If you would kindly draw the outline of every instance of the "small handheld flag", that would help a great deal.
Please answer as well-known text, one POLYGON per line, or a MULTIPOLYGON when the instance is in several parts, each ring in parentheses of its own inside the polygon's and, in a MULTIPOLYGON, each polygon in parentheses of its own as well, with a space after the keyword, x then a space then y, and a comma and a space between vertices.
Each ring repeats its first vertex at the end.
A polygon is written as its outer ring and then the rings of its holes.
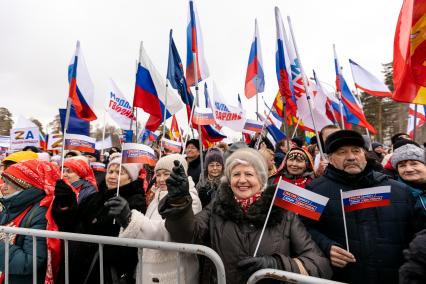
POLYGON ((198 125, 210 125, 215 124, 215 121, 214 116, 212 111, 210 108, 198 107, 196 106, 194 110, 193 117, 193 123, 197 124, 198 125))
POLYGON ((329 199, 329 198, 323 196, 297 186, 288 182, 281 180, 276 187, 278 187, 274 203, 276 205, 283 208, 311 219, 319 220, 324 209, 329 199))
POLYGON ((163 148, 175 153, 181 153, 182 151, 182 143, 177 141, 174 141, 169 139, 163 138, 162 140, 162 144, 163 148))
POLYGON ((95 147, 96 139, 88 136, 75 134, 66 134, 65 139, 65 149, 68 150, 75 150, 88 153, 94 153, 95 151, 95 147))
POLYGON ((124 143, 122 149, 123 149, 122 158, 122 163, 140 163, 147 164, 151 166, 155 166, 156 162, 157 159, 153 149, 147 146, 142 144, 130 143, 124 143))
POLYGON ((362 209, 384 206, 390 205, 391 201, 390 200, 390 186, 378 186, 380 187, 375 187, 349 191, 343 192, 342 190, 342 196, 345 212, 350 212, 362 209))

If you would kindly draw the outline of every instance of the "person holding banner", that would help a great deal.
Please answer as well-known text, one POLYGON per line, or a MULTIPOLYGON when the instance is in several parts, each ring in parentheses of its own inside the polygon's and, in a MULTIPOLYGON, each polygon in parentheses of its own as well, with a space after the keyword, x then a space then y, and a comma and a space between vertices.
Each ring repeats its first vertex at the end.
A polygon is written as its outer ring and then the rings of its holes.
POLYGON ((326 255, 330 258, 334 273, 333 280, 349 283, 398 283, 398 269, 403 262, 402 250, 408 245, 417 229, 414 224, 415 218, 413 207, 413 201, 406 186, 381 173, 374 171, 367 162, 365 144, 362 136, 357 132, 349 130, 340 130, 329 135, 325 142, 325 151, 328 156, 329 164, 324 174, 310 183, 307 189, 326 197, 329 201, 319 221, 313 221, 309 219, 303 219, 314 240, 326 255), (348 195, 357 191, 362 191, 367 194, 359 198, 354 196, 347 199, 342 199, 343 194, 348 195), (376 190, 386 188, 386 193, 375 194, 376 190), (352 208, 347 208, 346 202, 350 203, 352 208), (366 203, 373 200, 379 202, 371 202, 372 206, 366 203))
MULTIPOLYGON (((186 173, 188 164, 181 154, 170 154, 159 159, 155 167, 156 183, 153 189, 154 196, 147 209, 146 215, 136 210, 130 210, 128 203, 123 197, 115 197, 109 200, 106 204, 122 228, 119 236, 125 238, 145 239, 161 241, 170 241, 170 235, 165 227, 165 222, 160 215, 158 211, 158 207, 161 200, 165 198, 167 194, 167 187, 166 180, 171 175, 174 164, 174 160, 178 160, 183 166, 186 173)), ((162 283, 167 284, 178 283, 178 275, 176 267, 177 253, 150 249, 143 249, 143 258, 138 260, 143 263, 143 271, 137 271, 136 276, 136 283, 162 283)), ((180 254, 180 283, 194 284, 198 283, 198 260, 196 255, 192 254, 180 254)), ((201 211, 202 207, 193 181, 189 177, 189 191, 193 201, 192 206, 193 213, 196 214, 201 211)))
MULTIPOLYGON (((99 186, 99 191, 89 196, 79 204, 76 194, 68 184, 61 180, 56 183, 53 210, 55 220, 59 226, 61 231, 67 231, 77 233, 119 237, 120 226, 114 221, 114 217, 109 214, 109 208, 105 204, 109 199, 117 195, 117 187, 119 186, 119 193, 122 198, 126 199, 129 204, 130 209, 135 209, 142 213, 146 213, 146 202, 142 182, 138 177, 142 164, 132 163, 121 163, 121 158, 119 157, 110 161, 108 166, 105 181, 99 186)), ((70 283, 99 283, 99 256, 97 252, 98 245, 78 242, 69 242, 69 267, 70 283)), ((134 271, 138 260, 136 248, 131 248, 115 246, 104 246, 104 278, 106 284, 119 283, 134 283, 134 271)))
MULTIPOLYGON (((261 239, 262 229, 267 217, 269 208, 273 200, 276 187, 267 187, 267 165, 263 158, 258 151, 248 148, 244 148, 236 151, 226 159, 224 172, 225 176, 213 201, 198 214, 194 214, 191 209, 192 199, 189 192, 189 182, 182 165, 176 160, 171 176, 166 180, 168 195, 160 202, 159 211, 162 217, 166 219, 165 225, 170 234, 173 241, 207 245, 216 251, 223 261, 226 268, 226 279, 228 283, 246 283, 247 279, 256 271, 263 268, 279 269, 302 274, 325 278, 331 277, 331 269, 328 261, 308 233, 296 214, 277 207, 273 207, 265 230, 261 239), (259 250, 255 249, 260 241, 259 250), (255 251, 259 252, 254 256, 255 251)), ((206 263, 202 269, 203 278, 201 283, 210 283, 216 273, 212 273, 213 266, 206 263)))

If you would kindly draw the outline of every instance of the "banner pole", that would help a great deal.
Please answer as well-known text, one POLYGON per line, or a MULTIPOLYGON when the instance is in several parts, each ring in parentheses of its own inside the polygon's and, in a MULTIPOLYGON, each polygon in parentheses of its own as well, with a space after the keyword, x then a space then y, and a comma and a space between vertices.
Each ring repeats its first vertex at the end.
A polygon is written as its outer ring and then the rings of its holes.
POLYGON ((417 119, 417 109, 418 105, 416 103, 414 106, 414 118, 413 122, 414 120, 413 124, 414 122, 413 129, 413 141, 415 142, 416 137, 416 133, 417 119))
POLYGON ((340 194, 341 204, 343 220, 344 225, 344 229, 346 244, 346 249, 349 253, 350 252, 349 247, 348 235, 347 230, 346 217, 345 215, 344 206, 342 194, 342 189, 340 189, 340 194))
POLYGON ((272 208, 274 204, 274 202, 277 192, 278 188, 282 178, 282 176, 280 176, 273 196, 269 208, 264 225, 263 226, 259 239, 257 244, 255 250, 253 257, 256 257, 258 251, 263 235, 266 228, 267 223, 269 219, 272 208))
POLYGON ((164 151, 163 143, 162 142, 165 135, 166 124, 167 106, 167 102, 168 86, 167 79, 166 77, 166 82, 165 99, 165 103, 163 115, 163 123, 162 136, 160 140, 160 151, 159 158, 163 157, 162 156, 162 152, 164 151))
MULTIPOLYGON (((196 99, 196 103, 198 107, 200 106, 200 102, 198 86, 198 74, 197 69, 198 71, 197 63, 198 65, 197 58, 197 53, 193 51, 194 65, 194 77, 195 83, 196 99)), ((201 130, 201 126, 202 125, 198 124, 199 146, 200 144, 200 161, 201 173, 200 180, 203 181, 204 179, 204 166, 203 151, 202 134, 201 130)))
POLYGON ((106 111, 104 108, 103 117, 103 124, 102 139, 102 143, 100 156, 103 157, 104 155, 104 150, 105 146, 104 148, 105 139, 106 123, 106 111))
POLYGON ((67 133, 70 115, 72 101, 70 97, 68 97, 67 100, 67 106, 65 119, 62 146, 62 150, 61 169, 61 179, 63 179, 64 168, 65 150, 66 133, 67 133))
MULTIPOLYGON (((297 57, 299 61, 302 78, 305 90, 311 117, 315 132, 316 135, 320 134, 319 133, 313 113, 312 107, 312 103, 309 91, 307 79, 303 68, 301 59, 298 50, 293 30, 291 20, 292 19, 288 16, 287 18, 289 26, 290 32, 293 42, 295 48, 295 52, 297 57)), ((317 139, 321 157, 324 158, 324 155, 320 139, 317 139)))

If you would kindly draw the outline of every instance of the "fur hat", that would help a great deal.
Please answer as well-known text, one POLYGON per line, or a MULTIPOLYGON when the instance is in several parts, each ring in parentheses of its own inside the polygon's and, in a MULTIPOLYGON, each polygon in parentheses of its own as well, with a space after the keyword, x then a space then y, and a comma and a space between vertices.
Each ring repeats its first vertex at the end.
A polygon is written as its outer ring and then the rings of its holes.
POLYGON ((234 167, 241 164, 245 162, 254 168, 259 178, 263 190, 266 186, 268 177, 268 169, 266 161, 263 157, 258 151, 247 147, 239 149, 229 156, 226 160, 225 165, 225 169, 224 173, 227 180, 230 181, 231 179, 231 172, 234 167))
MULTIPOLYGON (((134 181, 138 178, 140 170, 141 170, 142 166, 142 164, 138 163, 123 163, 122 166, 125 169, 132 181, 134 181)), ((121 162, 121 158, 119 157, 117 158, 115 158, 110 161, 107 168, 107 173, 109 170, 110 166, 114 164, 118 164, 118 166, 121 162)))
POLYGON ((398 163, 402 161, 411 160, 418 161, 424 164, 425 164, 425 161, 424 150, 412 144, 405 144, 394 151, 391 157, 391 161, 393 169, 397 169, 397 167, 398 163))
POLYGON ((339 130, 329 135, 325 142, 325 151, 327 154, 331 154, 337 150, 341 147, 346 146, 358 146, 364 148, 365 148, 365 142, 362 136, 362 135, 355 131, 349 130, 339 130))
POLYGON ((155 172, 162 169, 167 170, 171 172, 174 166, 174 161, 177 160, 183 165, 185 172, 186 173, 187 173, 188 167, 187 161, 185 159, 181 154, 169 154, 171 155, 164 156, 157 161, 154 171, 155 172))

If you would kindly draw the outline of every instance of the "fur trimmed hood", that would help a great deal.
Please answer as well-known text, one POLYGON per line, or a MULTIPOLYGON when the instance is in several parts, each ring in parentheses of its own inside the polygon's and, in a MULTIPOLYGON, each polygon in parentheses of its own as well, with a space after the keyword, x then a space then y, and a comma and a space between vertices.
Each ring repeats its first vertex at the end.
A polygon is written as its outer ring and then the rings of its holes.
MULTIPOLYGON (((246 223, 250 223, 261 229, 265 221, 270 204, 275 191, 276 186, 270 186, 266 188, 259 200, 252 204, 248 210, 247 214, 245 214, 238 204, 230 187, 227 182, 222 182, 219 186, 218 193, 213 205, 213 212, 225 220, 229 220, 239 224, 246 223)), ((275 205, 272 209, 267 226, 273 226, 281 222, 285 211, 275 205)))

